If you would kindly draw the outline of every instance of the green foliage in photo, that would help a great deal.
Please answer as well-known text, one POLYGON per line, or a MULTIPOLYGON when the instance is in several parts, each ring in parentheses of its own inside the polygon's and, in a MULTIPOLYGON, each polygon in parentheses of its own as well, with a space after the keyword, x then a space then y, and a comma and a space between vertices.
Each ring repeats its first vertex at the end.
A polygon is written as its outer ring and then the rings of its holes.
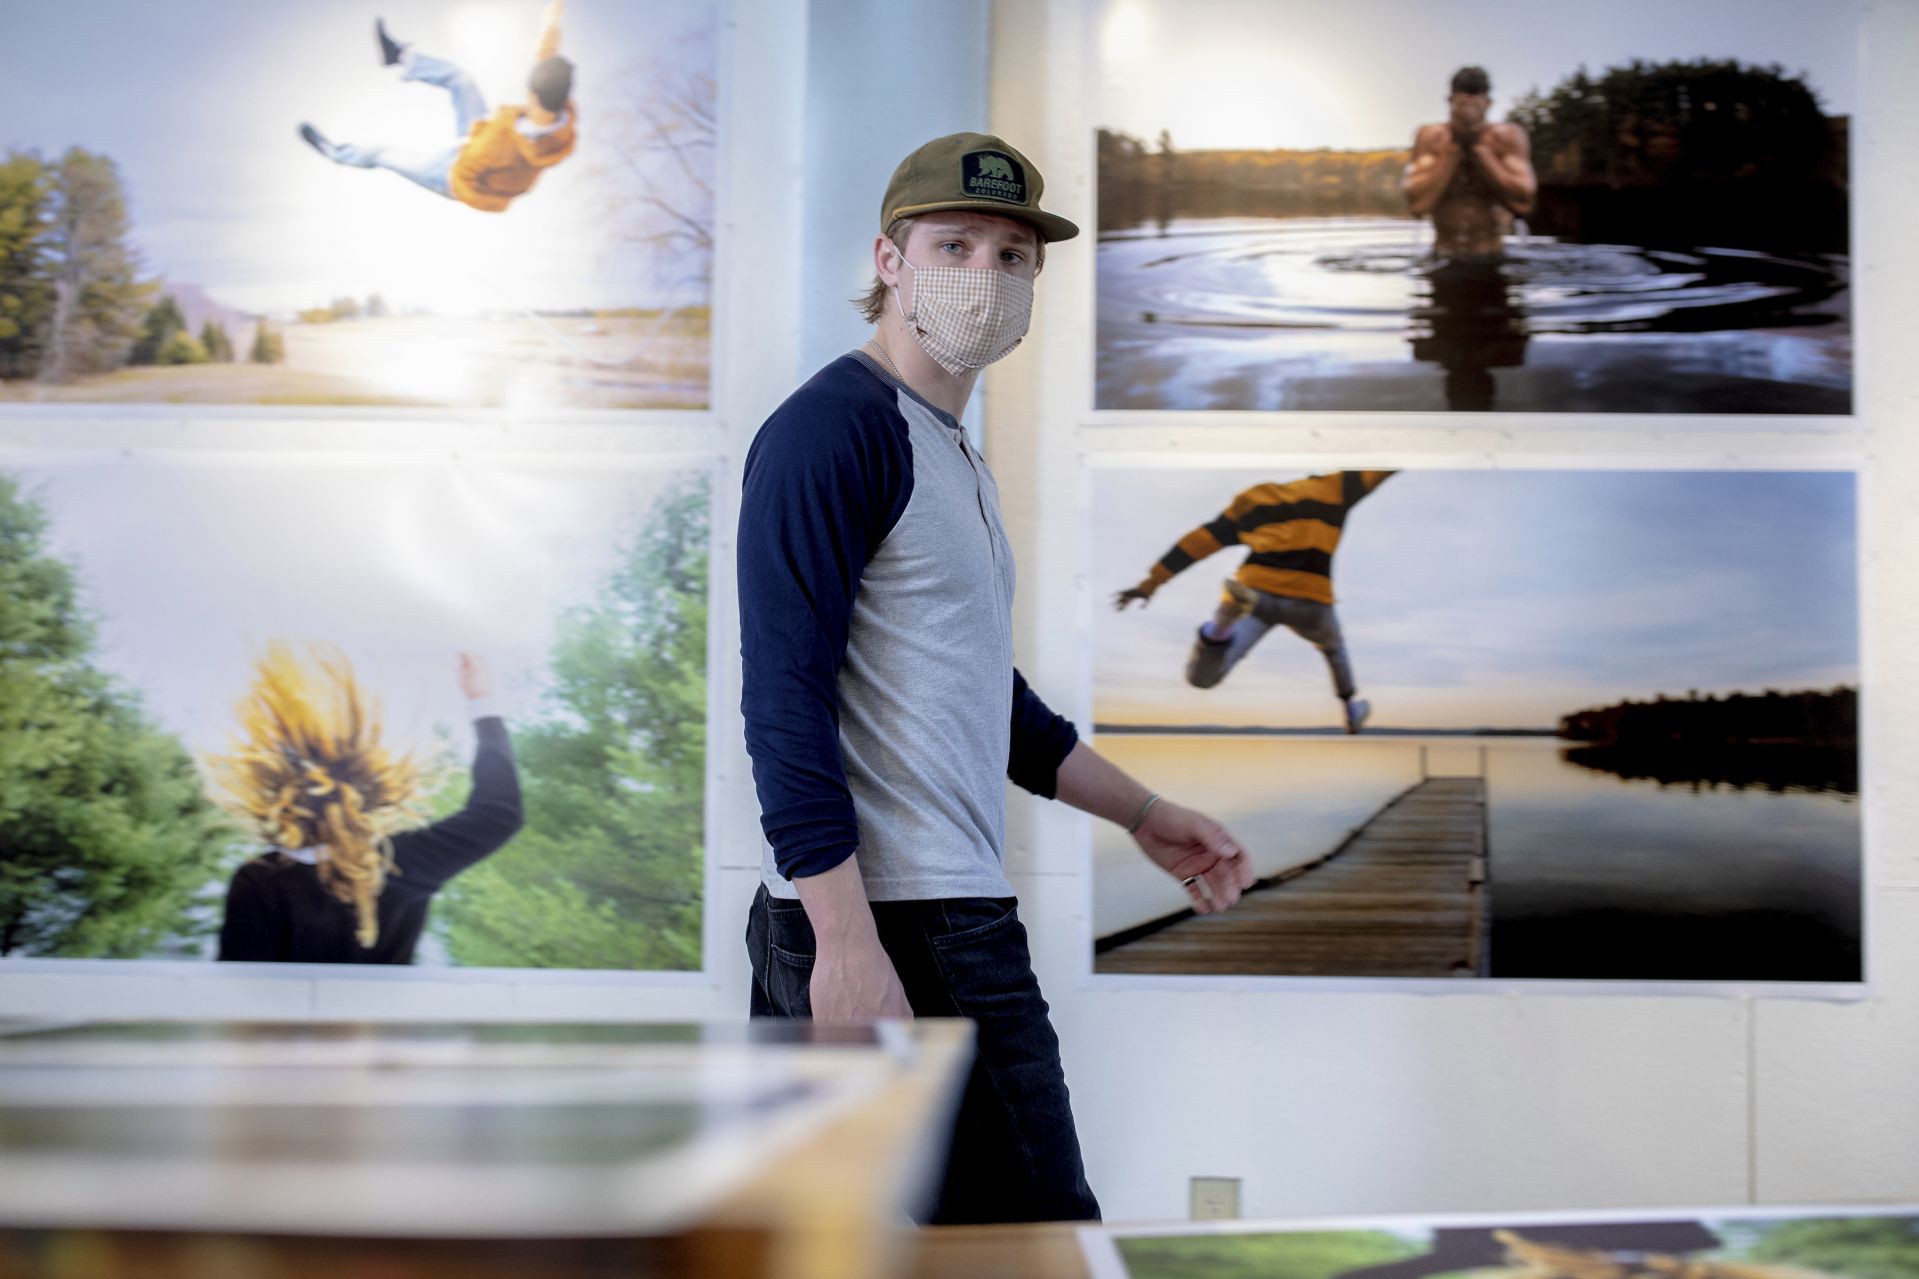
POLYGON ((1765 1227, 1759 1239, 1745 1250, 1742 1260, 1807 1269, 1846 1279, 1910 1279, 1919 1273, 1919 1216, 1890 1216, 1884 1217, 1812 1218, 1782 1222, 1765 1227))
POLYGON ((1833 138, 1813 89, 1778 66, 1763 67, 1712 59, 1653 62, 1635 59, 1592 76, 1583 67, 1547 91, 1521 94, 1509 116, 1528 131, 1541 181, 1623 184, 1670 180, 1728 181, 1761 173, 1774 178, 1823 176, 1832 158, 1833 138))
POLYGON ((74 147, 49 166, 51 201, 47 214, 48 277, 53 290, 53 308, 39 339, 41 350, 36 376, 44 382, 61 383, 85 374, 122 368, 136 339, 142 335, 142 323, 154 286, 139 278, 139 256, 132 243, 130 218, 118 170, 112 159, 74 147))
MULTIPOLYGON (((529 724, 509 723, 524 795, 525 827, 507 847, 450 883, 434 906, 434 927, 455 962, 468 966, 696 970, 701 962, 705 769, 706 665, 709 499, 704 478, 681 485, 660 498, 592 602, 562 617, 551 659, 552 690, 540 716, 529 724)), ((452 789, 464 796, 464 778, 452 789)))
POLYGON ((148 721, 135 694, 95 666, 95 634, 81 607, 75 572, 48 549, 46 515, 12 478, 0 472, 0 849, 0 956, 135 957, 191 951, 216 925, 220 873, 236 837, 223 815, 205 798, 192 759, 180 742, 148 721))
POLYGON ((1348 1230, 1140 1237, 1122 1238, 1116 1242, 1132 1279, 1334 1279, 1347 1271, 1424 1254, 1425 1248, 1407 1239, 1384 1231, 1348 1230))
POLYGON ((0 159, 0 379, 31 377, 37 370, 54 304, 54 291, 51 273, 51 236, 52 176, 47 166, 31 153, 13 152, 0 159))
POLYGON ((257 323, 254 341, 249 349, 248 361, 255 364, 270 364, 283 363, 286 357, 283 335, 263 318, 257 323))

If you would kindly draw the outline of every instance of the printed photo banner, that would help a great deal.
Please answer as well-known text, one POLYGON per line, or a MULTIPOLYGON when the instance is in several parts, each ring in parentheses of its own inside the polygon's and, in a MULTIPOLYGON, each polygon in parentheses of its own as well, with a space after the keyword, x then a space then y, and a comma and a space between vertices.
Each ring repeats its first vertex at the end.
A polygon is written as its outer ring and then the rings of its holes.
POLYGON ((1852 408, 1849 157, 1859 39, 1857 8, 1814 0, 1641 0, 1555 8, 1550 22, 1521 0, 1452 7, 1384 0, 1271 5, 1252 0, 1107 0, 1095 4, 1098 214, 1096 409, 1111 410, 1491 411, 1561 413, 1850 415, 1852 408))
POLYGON ((1182 891, 1115 828, 1095 833, 1091 876, 1094 973, 1207 977, 1476 978, 1713 983, 1862 981, 1862 863, 1858 772, 1859 655, 1854 475, 1838 472, 1152 470, 1113 467, 1093 471, 1093 576, 1106 596, 1095 647, 1095 732, 1100 750, 1153 787, 1221 818, 1251 852, 1261 884, 1230 912, 1195 918, 1182 891))
POLYGON ((702 0, 576 0, 566 7, 395 0, 375 8, 332 0, 286 7, 104 0, 82 6, 44 6, 9 16, 10 64, 0 98, 0 401, 629 409, 700 408, 710 404, 710 298, 716 231, 718 5, 702 0))
POLYGON ((1860 1208, 1823 1206, 1809 1208, 1709 1209, 1680 1214, 1669 1211, 1372 1218, 1324 1221, 1199 1223, 1151 1227, 1090 1227, 1081 1231, 1082 1248, 1093 1279, 1179 1279, 1202 1274, 1214 1279, 1429 1279, 1470 1274, 1477 1279, 1643 1279, 1682 1275, 1689 1279, 1894 1279, 1919 1272, 1919 1205, 1860 1208))
POLYGON ((0 834, 8 869, 0 888, 0 951, 9 957, 167 959, 659 970, 699 969, 703 929, 709 468, 697 462, 551 458, 487 461, 267 454, 49 459, 0 453, 0 666, 0 834))

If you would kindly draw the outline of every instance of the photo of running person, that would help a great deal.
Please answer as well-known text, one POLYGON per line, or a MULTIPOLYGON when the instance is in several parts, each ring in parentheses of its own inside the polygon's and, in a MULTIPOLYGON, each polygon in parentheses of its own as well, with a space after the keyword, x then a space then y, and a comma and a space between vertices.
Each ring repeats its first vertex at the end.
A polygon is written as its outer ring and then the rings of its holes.
POLYGON ((382 743, 380 714, 343 656, 322 651, 303 663, 286 644, 274 644, 258 662, 250 691, 239 707, 243 735, 233 752, 209 761, 225 804, 264 837, 271 849, 239 866, 228 888, 217 958, 227 961, 411 964, 435 894, 450 879, 503 847, 523 824, 519 778, 505 721, 486 704, 492 687, 485 665, 468 653, 459 656, 458 681, 472 713, 477 741, 470 796, 461 810, 441 820, 406 830, 424 788, 423 771, 410 756, 394 756, 382 743))
POLYGON ((558 54, 564 0, 548 0, 535 46, 526 103, 502 105, 490 112, 475 80, 456 63, 419 52, 413 45, 393 39, 382 20, 376 20, 375 33, 383 65, 398 68, 402 79, 444 88, 452 98, 456 129, 451 143, 427 148, 331 141, 309 122, 299 125, 300 137, 327 159, 348 167, 388 169, 436 194, 486 212, 504 212, 514 200, 531 190, 542 173, 572 155, 577 141, 577 109, 572 99, 574 65, 558 54))
POLYGON ((1310 477, 1235 464, 1197 468, 1143 460, 1093 468, 1086 574, 1117 587, 1122 609, 1150 596, 1155 607, 1094 627, 1094 730, 1099 749, 1200 796, 1249 848, 1256 878, 1229 931, 1182 915, 1186 902, 1144 871, 1126 838, 1093 831, 1092 949, 1095 974, 1858 982, 1862 967, 1856 477, 1839 472, 1401 468, 1377 500, 1367 500, 1387 472, 1353 469, 1310 477), (1218 577, 1183 571, 1229 544, 1248 551, 1220 600, 1218 577), (1170 536, 1236 494, 1224 512, 1167 546, 1170 536), (1348 713, 1340 724, 1324 694, 1327 669, 1348 713), (1278 639, 1245 656, 1279 625, 1307 642, 1278 639))
POLYGON ((1230 545, 1245 545, 1250 552, 1233 577, 1225 580, 1223 597, 1214 616, 1200 625, 1186 667, 1186 680, 1197 688, 1214 688, 1274 626, 1285 626, 1319 649, 1328 664, 1347 733, 1358 733, 1371 712, 1370 703, 1360 699, 1334 607, 1331 566, 1350 509, 1392 475, 1393 471, 1342 471, 1286 483, 1264 483, 1242 491, 1219 517, 1186 533, 1136 585, 1116 593, 1114 606, 1122 612, 1135 601, 1145 604, 1159 588, 1193 564, 1230 545))

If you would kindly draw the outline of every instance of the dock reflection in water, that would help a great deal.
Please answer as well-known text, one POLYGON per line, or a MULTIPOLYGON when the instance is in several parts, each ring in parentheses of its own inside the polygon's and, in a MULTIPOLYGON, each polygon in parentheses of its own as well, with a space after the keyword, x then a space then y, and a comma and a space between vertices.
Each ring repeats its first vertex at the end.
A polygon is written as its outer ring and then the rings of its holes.
POLYGON ((1730 248, 1675 251, 1515 237, 1498 262, 1438 264, 1429 258, 1424 224, 1378 217, 1174 219, 1164 226, 1104 232, 1099 245, 1098 407, 1106 409, 1433 409, 1557 411, 1849 413, 1851 364, 1845 260, 1836 257, 1789 258, 1730 248))
MULTIPOLYGON (((1673 981, 1857 981, 1861 974, 1861 850, 1859 805, 1843 779, 1792 781, 1773 775, 1663 783, 1598 771, 1565 758, 1569 744, 1550 738, 1433 739, 1454 754, 1466 743, 1486 745, 1492 977, 1673 981)), ((1321 855, 1419 775, 1419 739, 1102 735, 1100 750, 1184 801, 1221 817, 1248 847, 1262 876, 1321 855)), ((1101 826, 1094 847, 1094 935, 1107 936, 1180 907, 1179 885, 1154 871, 1121 832, 1101 826)))

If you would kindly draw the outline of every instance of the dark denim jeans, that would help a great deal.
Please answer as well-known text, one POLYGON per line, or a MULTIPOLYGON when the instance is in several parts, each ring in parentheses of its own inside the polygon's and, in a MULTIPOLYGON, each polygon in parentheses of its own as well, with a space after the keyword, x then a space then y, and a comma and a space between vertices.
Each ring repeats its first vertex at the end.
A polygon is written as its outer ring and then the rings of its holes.
MULTIPOLYGON (((1086 1181, 1055 1033, 1034 973, 1015 899, 968 898, 872 904, 880 940, 891 958, 915 1016, 969 1018, 977 1024, 977 1055, 963 1096, 944 1175, 926 1225, 1099 1219, 1099 1207, 1086 1181)), ((751 908, 746 937, 754 977, 751 1012, 754 1017, 808 1018, 815 939, 801 902, 772 898, 762 886, 751 908)))

